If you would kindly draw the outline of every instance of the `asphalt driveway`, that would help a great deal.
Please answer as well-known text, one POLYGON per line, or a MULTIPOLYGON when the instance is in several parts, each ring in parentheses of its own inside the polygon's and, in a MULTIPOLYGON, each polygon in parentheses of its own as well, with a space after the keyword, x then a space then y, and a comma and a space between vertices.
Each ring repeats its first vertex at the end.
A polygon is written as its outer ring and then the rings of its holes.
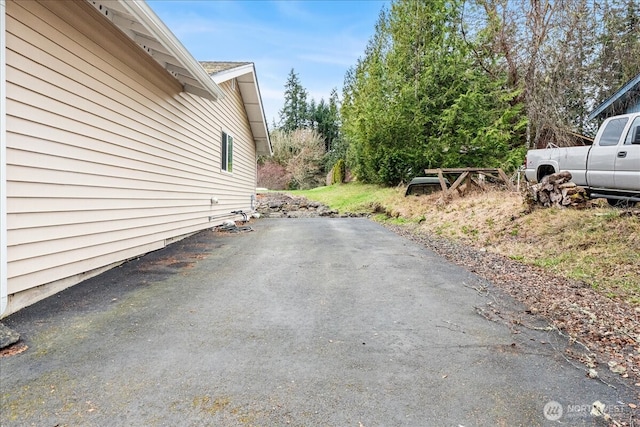
POLYGON ((114 269, 2 320, 22 335, 27 351, 0 359, 0 425, 5 426, 352 426, 467 426, 607 425, 601 418, 590 414, 592 402, 601 401, 616 419, 629 421, 632 389, 614 378, 588 379, 583 366, 562 356, 566 341, 478 277, 366 219, 262 219, 253 224, 254 232, 231 235, 207 231, 114 269))

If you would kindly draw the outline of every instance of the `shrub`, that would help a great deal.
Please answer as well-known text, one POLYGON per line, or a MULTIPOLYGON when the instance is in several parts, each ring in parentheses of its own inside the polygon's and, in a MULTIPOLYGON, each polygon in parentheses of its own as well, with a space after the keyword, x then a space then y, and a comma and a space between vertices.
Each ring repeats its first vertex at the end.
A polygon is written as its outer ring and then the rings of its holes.
POLYGON ((346 168, 345 163, 343 159, 339 159, 333 167, 332 170, 332 180, 331 184, 340 183, 341 183, 345 182, 346 170, 346 168))
POLYGON ((289 132, 278 130, 272 132, 271 137, 274 153, 272 158, 268 160, 277 164, 283 167, 289 180, 284 187, 287 189, 306 189, 313 188, 322 184, 324 180, 322 168, 322 164, 324 155, 324 142, 320 134, 316 130, 301 129, 289 132))
POLYGON ((284 190, 289 189, 289 184, 292 179, 292 175, 286 171, 285 167, 272 160, 266 160, 257 166, 257 178, 258 186, 268 188, 274 190, 284 190))

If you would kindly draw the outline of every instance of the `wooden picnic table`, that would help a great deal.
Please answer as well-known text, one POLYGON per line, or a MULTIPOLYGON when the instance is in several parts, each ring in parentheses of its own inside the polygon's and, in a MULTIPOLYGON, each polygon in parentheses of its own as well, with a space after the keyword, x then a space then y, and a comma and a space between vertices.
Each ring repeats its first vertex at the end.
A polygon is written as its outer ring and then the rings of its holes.
POLYGON ((472 183, 478 185, 481 189, 482 187, 477 180, 472 179, 473 175, 483 175, 505 184, 510 191, 515 191, 515 187, 502 169, 498 168, 439 168, 435 169, 425 169, 425 175, 437 175, 444 195, 447 196, 450 191, 458 190, 460 192, 459 186, 464 182, 466 182, 468 187, 472 183), (444 175, 451 175, 458 176, 450 187, 447 186, 444 175))

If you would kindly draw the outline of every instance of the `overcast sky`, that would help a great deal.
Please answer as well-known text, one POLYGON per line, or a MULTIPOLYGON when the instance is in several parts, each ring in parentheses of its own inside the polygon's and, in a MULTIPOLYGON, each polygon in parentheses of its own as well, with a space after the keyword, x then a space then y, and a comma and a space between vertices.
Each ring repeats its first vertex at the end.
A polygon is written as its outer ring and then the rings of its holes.
POLYGON ((283 105, 284 84, 292 67, 311 98, 328 100, 332 88, 342 89, 345 72, 363 55, 367 42, 373 34, 378 15, 383 6, 389 6, 390 2, 381 0, 235 0, 201 0, 197 1, 177 0, 147 0, 150 6, 198 61, 246 61, 255 63, 265 114, 269 125, 279 118, 279 112, 283 105))

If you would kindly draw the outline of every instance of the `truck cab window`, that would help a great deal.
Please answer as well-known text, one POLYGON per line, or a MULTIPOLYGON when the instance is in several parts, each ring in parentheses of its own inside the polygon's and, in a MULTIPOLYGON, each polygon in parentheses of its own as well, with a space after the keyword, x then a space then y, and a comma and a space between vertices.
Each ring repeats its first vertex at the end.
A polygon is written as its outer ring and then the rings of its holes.
POLYGON ((637 117, 633 122, 630 128, 625 141, 625 145, 640 144, 640 117, 637 117))
POLYGON ((604 130, 600 139, 599 146, 612 146, 617 145, 620 140, 623 131, 629 119, 625 117, 623 118, 613 119, 608 122, 604 130))

